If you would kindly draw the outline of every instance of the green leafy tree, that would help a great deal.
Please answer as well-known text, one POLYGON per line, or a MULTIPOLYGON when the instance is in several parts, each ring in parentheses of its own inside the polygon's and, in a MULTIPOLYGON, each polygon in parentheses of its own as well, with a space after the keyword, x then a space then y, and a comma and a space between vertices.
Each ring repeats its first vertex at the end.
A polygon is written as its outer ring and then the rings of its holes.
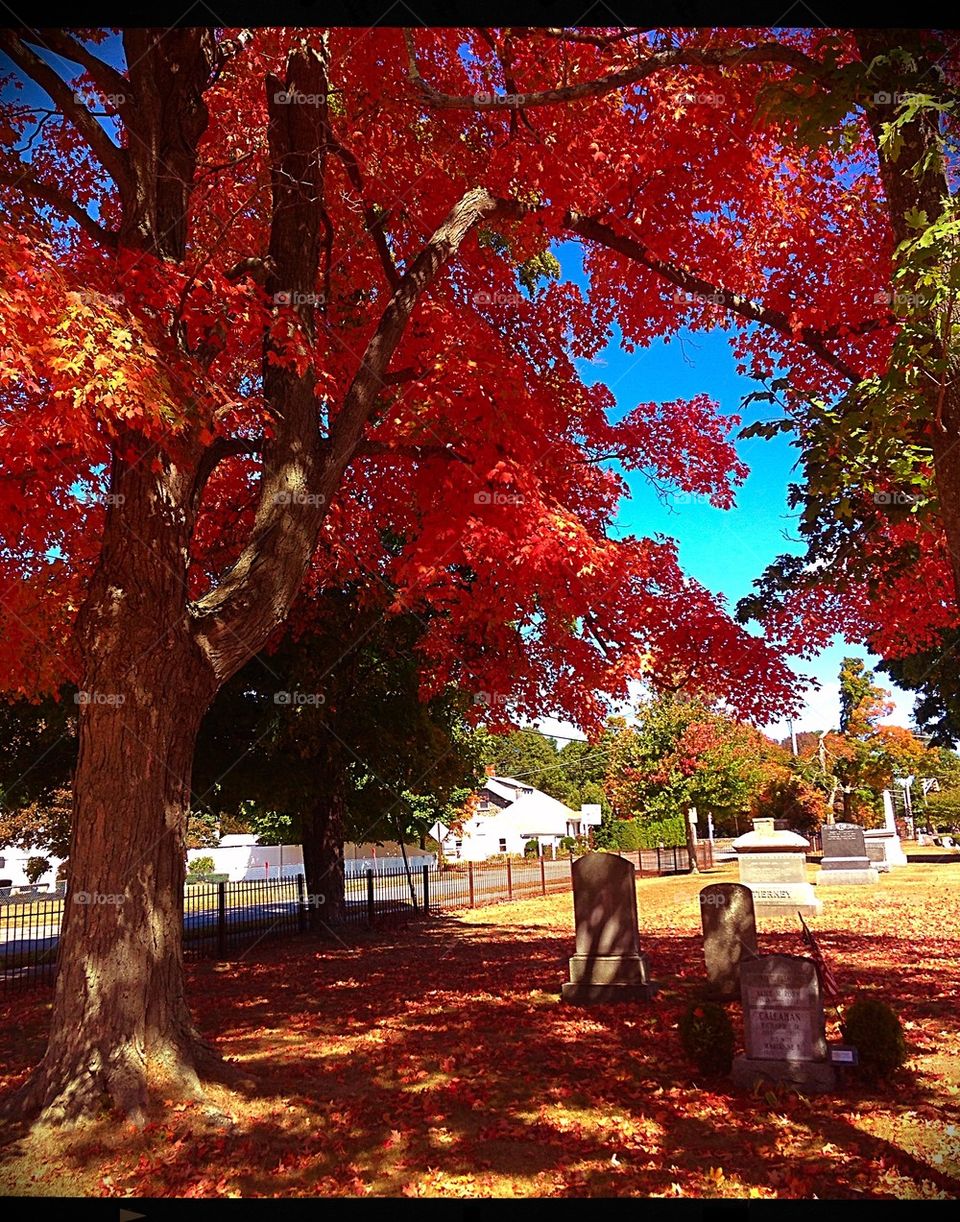
POLYGON ((24 868, 24 872, 30 884, 37 884, 42 876, 50 869, 51 862, 45 857, 39 856, 32 856, 27 859, 24 868))

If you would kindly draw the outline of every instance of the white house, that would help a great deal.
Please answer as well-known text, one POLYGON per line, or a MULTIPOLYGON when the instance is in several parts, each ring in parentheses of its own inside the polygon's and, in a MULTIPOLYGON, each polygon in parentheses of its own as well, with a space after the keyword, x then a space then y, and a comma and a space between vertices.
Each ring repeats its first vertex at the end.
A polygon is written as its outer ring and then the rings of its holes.
POLYGON ((448 859, 481 861, 498 854, 523 854, 528 841, 536 838, 542 851, 556 849, 564 837, 583 835, 589 827, 600 823, 600 807, 584 807, 578 812, 521 780, 509 777, 487 776, 472 815, 462 822, 462 835, 448 834, 443 841, 443 854, 448 859))

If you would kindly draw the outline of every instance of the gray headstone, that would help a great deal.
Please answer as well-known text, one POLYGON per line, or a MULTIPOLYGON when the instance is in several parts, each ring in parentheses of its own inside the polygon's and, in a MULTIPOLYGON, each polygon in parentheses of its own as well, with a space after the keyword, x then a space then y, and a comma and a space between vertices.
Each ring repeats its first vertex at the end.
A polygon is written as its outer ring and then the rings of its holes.
POLYGON ((563 984, 561 992, 563 1000, 576 1003, 609 1002, 652 998, 657 986, 649 978, 648 960, 640 952, 639 931, 634 864, 618 855, 598 852, 586 854, 574 862, 572 869, 576 934, 576 953, 569 961, 569 981, 563 984))
POLYGON ((738 883, 709 884, 699 892, 704 952, 710 996, 719 999, 733 999, 740 996, 740 960, 757 957, 756 925, 753 895, 750 888, 738 883))
POLYGON ((856 824, 838 823, 822 825, 821 836, 824 862, 829 858, 856 858, 863 859, 867 857, 863 828, 856 824))
POLYGON ((802 956, 768 955, 741 964, 740 977, 746 1051, 748 1057, 763 1060, 825 1061, 827 1057, 824 1016, 819 978, 814 960, 802 956))
POLYGON ((814 960, 798 956, 772 955, 741 963, 740 972, 746 1055, 735 1058, 732 1069, 734 1083, 749 1088, 764 1079, 790 1082, 810 1092, 830 1091, 836 1084, 836 1072, 829 1060, 819 977, 814 960))
POLYGON ((823 853, 820 872, 817 881, 819 885, 856 885, 877 884, 879 875, 873 868, 867 853, 864 829, 858 825, 845 823, 825 824, 821 830, 823 853))
POLYGON ((626 859, 614 854, 599 852, 586 854, 574 862, 572 869, 577 954, 589 956, 634 955, 639 954, 639 933, 634 864, 626 859))

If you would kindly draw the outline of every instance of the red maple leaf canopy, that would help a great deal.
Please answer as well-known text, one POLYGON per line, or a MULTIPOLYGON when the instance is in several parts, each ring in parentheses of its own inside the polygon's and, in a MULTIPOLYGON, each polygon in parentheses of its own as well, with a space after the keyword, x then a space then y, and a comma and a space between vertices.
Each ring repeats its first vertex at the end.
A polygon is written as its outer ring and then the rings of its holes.
MULTIPOLYGON (((388 582, 393 606, 431 611, 422 643, 427 693, 451 680, 504 697, 488 707, 536 717, 548 708, 594 726, 632 678, 687 682, 724 697, 746 716, 773 716, 788 707, 793 677, 763 642, 732 624, 720 600, 681 573, 671 541, 607 537, 627 487, 611 460, 727 508, 746 473, 729 440, 733 419, 706 397, 633 405, 616 425, 612 390, 583 381, 575 360, 596 356, 616 326, 630 349, 688 325, 728 324, 725 308, 665 280, 655 261, 688 267, 809 327, 830 328, 871 295, 848 255, 851 241, 882 243, 870 177, 845 186, 834 159, 790 153, 784 123, 756 127, 757 91, 781 67, 672 69, 624 91, 531 110, 435 108, 411 82, 410 48, 400 30, 376 29, 357 44, 349 29, 328 32, 328 96, 290 100, 287 113, 323 109, 326 140, 311 327, 302 325, 297 289, 264 290, 271 202, 268 91, 284 89, 286 56, 303 37, 295 30, 259 30, 225 61, 204 94, 208 115, 190 194, 183 259, 116 243, 124 201, 102 146, 70 111, 45 123, 26 171, 19 152, 38 122, 30 99, 8 86, 4 162, 2 377, 4 686, 29 692, 53 686, 70 666, 69 632, 97 557, 112 454, 157 465, 203 448, 206 481, 190 551, 189 594, 199 599, 240 556, 256 520, 261 447, 273 428, 261 371, 265 335, 271 364, 311 374, 321 429, 331 427, 400 277, 466 190, 479 185, 500 205, 479 223, 415 307, 391 361, 363 440, 326 512, 307 590, 362 580, 375 592, 388 582), (550 250, 571 239, 583 245, 587 286, 550 276, 550 250), (803 236, 813 215, 826 216, 815 250, 803 236)), ((416 37, 416 71, 438 92, 482 96, 496 89, 505 48, 482 31, 432 30, 416 37)), ((561 60, 569 76, 591 80, 618 63, 609 48, 534 33, 510 43, 510 73, 530 92, 555 83, 561 60)), ((775 358, 746 324, 735 341, 746 362, 775 358)), ((830 372, 800 346, 790 359, 820 388, 830 372)), ((679 45, 722 48, 738 39, 685 33, 679 45)), ((105 83, 83 71, 77 97, 100 98, 105 83)), ((867 337, 840 345, 865 360, 881 341, 867 337)), ((120 106, 118 147, 134 153, 120 106)))

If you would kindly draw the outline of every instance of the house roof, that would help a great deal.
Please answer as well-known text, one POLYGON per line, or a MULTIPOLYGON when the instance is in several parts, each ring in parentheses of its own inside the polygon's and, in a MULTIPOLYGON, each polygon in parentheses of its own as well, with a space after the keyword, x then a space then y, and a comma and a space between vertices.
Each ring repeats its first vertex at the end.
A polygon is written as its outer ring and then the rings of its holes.
POLYGON ((499 822, 508 821, 522 826, 523 833, 527 835, 562 835, 566 833, 567 821, 579 819, 579 813, 549 795, 517 779, 508 777, 487 777, 483 787, 506 800, 509 804, 492 815, 484 816, 499 822))
POLYGON ((519 780, 509 777, 491 776, 486 778, 483 787, 499 797, 509 802, 514 802, 520 793, 529 792, 538 792, 531 786, 519 780))

